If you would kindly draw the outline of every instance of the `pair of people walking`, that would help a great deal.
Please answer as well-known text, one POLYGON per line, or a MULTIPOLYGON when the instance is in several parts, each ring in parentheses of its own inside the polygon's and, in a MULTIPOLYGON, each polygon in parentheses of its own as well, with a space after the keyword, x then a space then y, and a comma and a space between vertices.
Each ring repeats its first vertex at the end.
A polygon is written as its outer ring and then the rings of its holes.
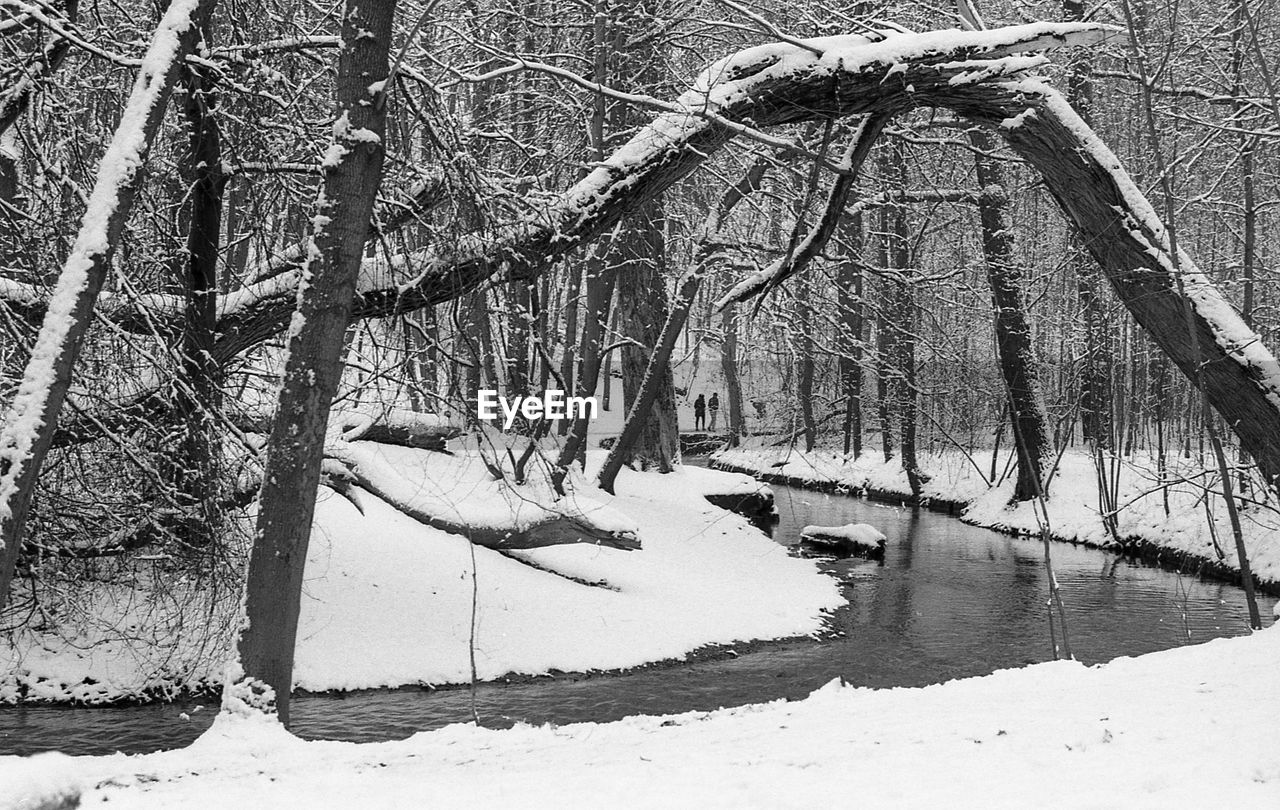
POLYGON ((718 412, 720 408, 718 393, 714 392, 708 401, 703 394, 699 394, 694 403, 695 419, 695 429, 708 430, 716 430, 718 412), (708 409, 710 413, 710 426, 707 425, 707 413, 708 409))

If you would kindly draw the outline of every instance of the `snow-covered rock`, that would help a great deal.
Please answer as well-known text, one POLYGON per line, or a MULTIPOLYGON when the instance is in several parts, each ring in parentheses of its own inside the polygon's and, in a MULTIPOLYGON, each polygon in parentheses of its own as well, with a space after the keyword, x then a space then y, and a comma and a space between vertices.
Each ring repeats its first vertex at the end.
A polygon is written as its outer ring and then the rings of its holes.
POLYGON ((841 526, 824 526, 808 525, 801 530, 801 542, 846 555, 853 555, 876 559, 883 558, 887 536, 866 522, 841 526))

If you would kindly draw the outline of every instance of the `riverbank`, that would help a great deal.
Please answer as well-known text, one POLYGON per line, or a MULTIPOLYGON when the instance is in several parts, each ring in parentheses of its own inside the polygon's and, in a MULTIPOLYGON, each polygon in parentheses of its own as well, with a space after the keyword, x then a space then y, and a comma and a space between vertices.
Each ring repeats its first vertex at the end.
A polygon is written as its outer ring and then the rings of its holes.
POLYGON ((9 786, 0 808, 35 807, 37 799, 80 794, 80 807, 147 808, 393 808, 465 804, 470 807, 563 806, 816 807, 856 799, 861 807, 1096 807, 1123 804, 1142 807, 1271 806, 1280 796, 1280 761, 1270 740, 1272 718, 1280 714, 1280 630, 1271 630, 1089 667, 1063 660, 923 688, 876 690, 829 684, 804 700, 595 724, 520 726, 500 732, 461 724, 390 743, 302 742, 271 723, 226 716, 189 748, 143 756, 0 758, 0 782, 9 786))
MULTIPOLYGON (((637 552, 580 544, 498 552, 418 522, 381 499, 359 490, 354 501, 323 490, 308 555, 297 650, 295 687, 312 692, 466 683, 474 676, 487 681, 564 672, 626 670, 662 661, 683 660, 697 650, 731 649, 755 641, 821 634, 826 613, 844 603, 837 584, 810 560, 796 559, 741 517, 708 503, 706 495, 754 494, 762 487, 749 477, 687 467, 668 476, 622 470, 614 497, 577 480, 576 506, 595 519, 633 526, 642 547, 637 552)), ((0 699, 96 705, 171 697, 215 689, 230 651, 232 621, 239 595, 229 588, 215 594, 173 585, 161 595, 150 581, 138 579, 130 586, 116 584, 84 589, 73 615, 13 632, 0 645, 0 699)), ((484 493, 492 478, 477 454, 458 447, 455 456, 361 443, 405 478, 395 488, 411 496, 466 498, 468 492, 484 493)), ((603 454, 591 453, 590 466, 601 463, 603 454)))
MULTIPOLYGON (((1225 506, 1201 487, 1203 470, 1183 461, 1168 472, 1169 479, 1184 481, 1167 487, 1168 513, 1164 493, 1156 486, 1155 464, 1138 455, 1119 465, 1118 503, 1124 507, 1116 517, 1120 543, 1112 539, 1100 514, 1097 479, 1091 457, 1070 451, 1064 455, 1048 491, 1049 528, 1054 539, 1135 556, 1173 570, 1239 584, 1240 574, 1225 506)), ((749 441, 741 447, 722 450, 712 457, 714 468, 752 475, 764 481, 828 491, 843 491, 881 501, 919 506, 959 516, 964 522, 1009 534, 1037 537, 1041 529, 1031 501, 1010 506, 1014 482, 1009 478, 992 486, 971 460, 956 452, 920 455, 921 467, 928 477, 916 498, 897 458, 885 463, 879 453, 867 453, 857 460, 847 461, 842 454, 820 449, 807 453, 796 448, 771 446, 749 441)), ((1280 515, 1271 504, 1246 504, 1242 513, 1245 541, 1257 587, 1267 593, 1280 596, 1280 515)), ((990 463, 989 455, 976 460, 990 463)))

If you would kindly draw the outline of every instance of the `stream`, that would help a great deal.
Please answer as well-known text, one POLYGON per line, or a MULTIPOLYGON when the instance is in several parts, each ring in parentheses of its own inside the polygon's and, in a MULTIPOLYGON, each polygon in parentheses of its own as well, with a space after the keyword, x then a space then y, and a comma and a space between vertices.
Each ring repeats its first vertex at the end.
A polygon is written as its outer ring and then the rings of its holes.
MULTIPOLYGON (((823 559, 822 568, 840 579, 850 604, 832 616, 833 639, 780 642, 696 663, 648 668, 626 675, 564 676, 523 683, 480 685, 475 700, 485 726, 615 720, 631 714, 668 714, 804 696, 834 678, 871 687, 919 686, 1051 659, 1042 546, 1038 541, 1005 536, 927 511, 889 507, 855 498, 773 485, 780 519, 772 534, 778 542, 792 545, 805 524, 834 525, 866 521, 890 537, 884 561, 823 559)), ((1243 592, 1234 586, 1182 576, 1098 550, 1055 543, 1051 550, 1068 613, 1068 627, 1075 657, 1090 664, 1248 632, 1243 592)), ((184 746, 206 729, 218 709, 216 698, 109 708, 0 706, 0 754, 23 754, 56 749, 72 754, 135 753, 184 746)), ((467 689, 413 689, 296 697, 292 704, 294 731, 301 737, 367 742, 405 738, 418 731, 470 720, 470 695, 467 689)), ((1263 614, 1269 624, 1275 598, 1261 596, 1263 614)))

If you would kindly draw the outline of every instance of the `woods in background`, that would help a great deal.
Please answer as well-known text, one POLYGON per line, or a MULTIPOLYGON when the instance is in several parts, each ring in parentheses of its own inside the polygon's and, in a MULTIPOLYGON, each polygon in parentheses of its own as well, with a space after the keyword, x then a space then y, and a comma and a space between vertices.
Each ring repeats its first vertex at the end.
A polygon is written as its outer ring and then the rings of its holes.
MULTIPOLYGON (((701 391, 720 391, 725 441, 749 435, 897 460, 918 496, 925 452, 1015 449, 1008 468, 983 470, 990 485, 1012 474, 1017 501, 1042 497, 1063 452, 1081 450, 1095 460, 1101 514, 1115 515, 1117 465, 1141 455, 1163 487, 1170 458, 1202 459, 1205 495, 1273 510, 1280 460, 1280 383, 1270 351, 1278 326, 1274 210, 1280 114, 1272 56, 1280 31, 1267 1, 1234 0, 1229 15, 1207 4, 1125 3, 1098 6, 982 4, 985 25, 917 3, 629 2, 395 2, 362 12, 353 6, 199 0, 108 7, 0 0, 0 441, 0 624, 18 627, 77 579, 137 577, 140 558, 201 581, 239 584, 250 556, 250 615, 294 615, 316 485, 346 486, 323 449, 335 436, 329 409, 362 414, 400 442, 434 443, 451 428, 494 437, 474 421, 480 389, 517 397, 553 388, 602 399, 627 419, 597 481, 609 492, 622 466, 668 471, 680 461, 680 411, 701 391), (866 63, 827 65, 819 37, 851 34, 866 63), (735 88, 707 112, 683 103, 711 86, 735 88), (1053 30, 997 28, 1032 19, 1081 23, 1053 30), (763 43, 781 43, 743 54, 702 75, 711 60, 763 43), (285 605, 257 604, 283 577, 285 605), (912 40, 910 31, 971 29, 912 40), (252 588, 261 565, 280 567, 252 588)), ((538 465, 562 495, 590 445, 586 418, 567 423, 517 420, 509 445, 490 445, 492 474, 518 488, 538 465)), ((241 644, 249 675, 278 690, 289 682, 290 630, 241 644)))

